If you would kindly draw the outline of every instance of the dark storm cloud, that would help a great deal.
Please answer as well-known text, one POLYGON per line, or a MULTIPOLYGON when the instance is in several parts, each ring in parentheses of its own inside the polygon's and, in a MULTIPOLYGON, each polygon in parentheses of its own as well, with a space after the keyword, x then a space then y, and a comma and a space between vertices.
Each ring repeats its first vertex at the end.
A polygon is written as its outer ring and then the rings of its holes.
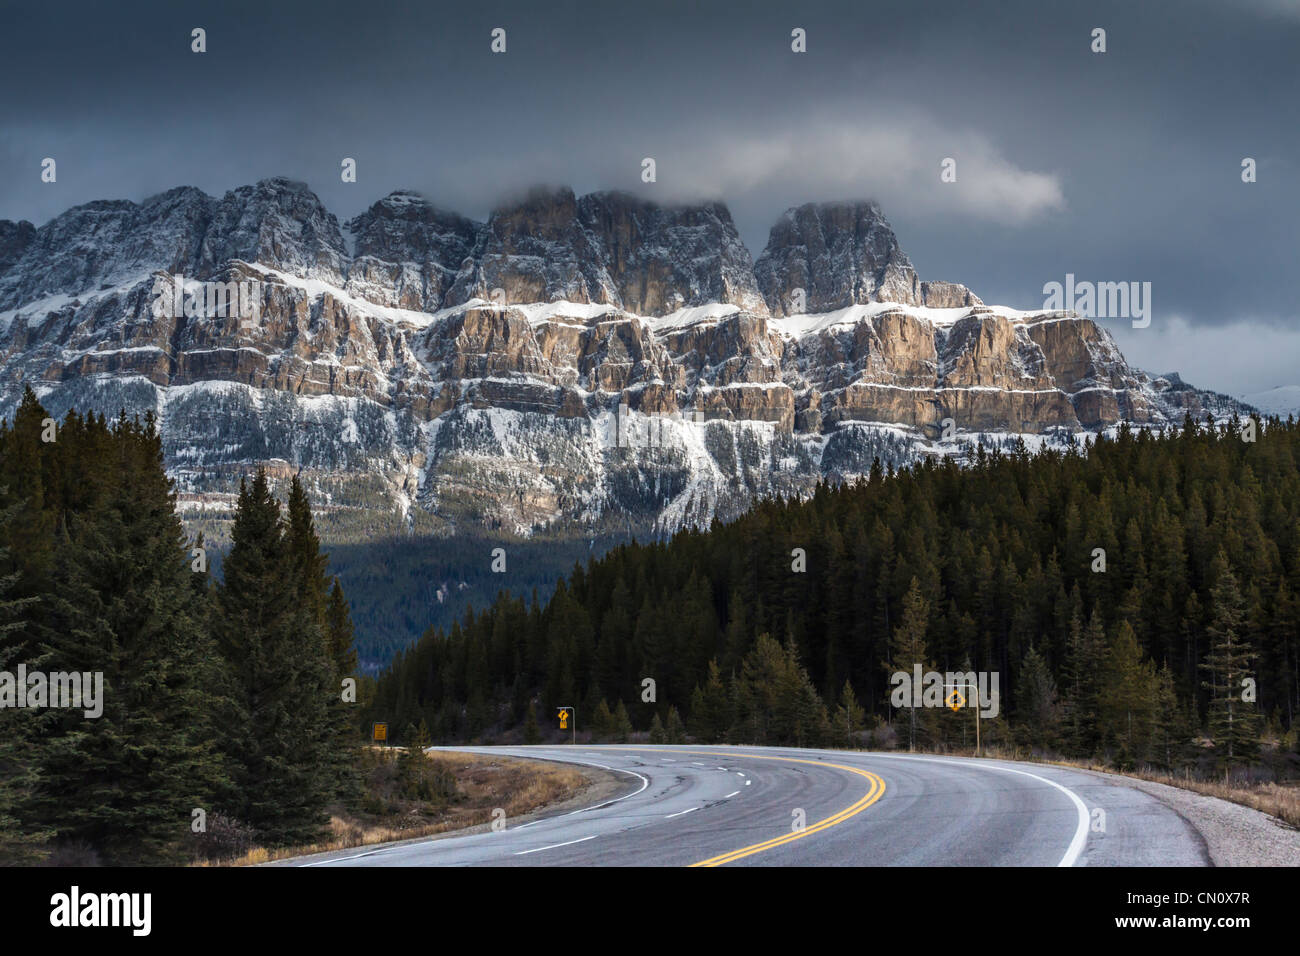
POLYGON ((755 255, 781 209, 803 201, 868 196, 879 198, 922 276, 966 282, 987 300, 1028 308, 1042 306, 1042 285, 1072 273, 1082 279, 1151 281, 1155 319, 1148 330, 1113 326, 1125 348, 1156 369, 1215 370, 1207 384, 1238 392, 1296 379, 1293 274, 1298 234, 1300 1, 1095 3, 1001 2, 408 4, 366 3, 11 5, 0 45, 8 81, 0 110, 0 217, 44 221, 74 204, 97 198, 140 198, 187 183, 214 193, 280 173, 307 181, 343 219, 395 188, 417 188, 442 205, 482 218, 501 195, 535 182, 568 183, 579 191, 621 187, 655 198, 724 198, 755 255), (337 174, 344 155, 358 159, 359 183, 345 186, 337 174), (39 183, 39 162, 46 155, 58 159, 59 183, 39 183), (208 53, 191 54, 188 35, 195 25, 207 29, 208 53), (1259 161, 1259 182, 1243 185, 1239 165, 1246 155, 1259 161), (489 54, 489 31, 507 28, 508 53, 489 54), (640 183, 640 161, 649 155, 657 161, 658 183, 640 183), (939 183, 939 162, 957 159, 958 183, 939 183), (790 53, 791 28, 807 29, 808 53, 790 53), (1090 30, 1107 29, 1108 53, 1090 53, 1090 30), (1216 334, 1232 356, 1203 354, 1216 334))

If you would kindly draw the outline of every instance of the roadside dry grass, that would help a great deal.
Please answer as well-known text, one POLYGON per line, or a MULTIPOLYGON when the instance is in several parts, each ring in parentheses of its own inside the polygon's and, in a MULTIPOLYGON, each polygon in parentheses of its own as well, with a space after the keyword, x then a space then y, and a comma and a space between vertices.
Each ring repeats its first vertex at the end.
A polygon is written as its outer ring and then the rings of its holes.
POLYGON ((363 758, 368 793, 361 810, 350 812, 337 807, 331 817, 329 838, 311 845, 272 849, 257 847, 236 858, 209 865, 232 866, 253 865, 296 856, 411 839, 491 823, 494 809, 501 808, 508 820, 573 797, 593 783, 593 774, 578 767, 490 755, 441 752, 423 754, 426 764, 417 771, 439 781, 449 790, 430 799, 408 800, 393 786, 401 751, 369 748, 363 758))
POLYGON ((1051 763, 1135 778, 1176 787, 1239 804, 1273 816, 1294 827, 1300 828, 1300 787, 1268 782, 1249 784, 1197 779, 1189 775, 1181 776, 1143 770, 1119 771, 1100 764, 1056 760, 1051 763))

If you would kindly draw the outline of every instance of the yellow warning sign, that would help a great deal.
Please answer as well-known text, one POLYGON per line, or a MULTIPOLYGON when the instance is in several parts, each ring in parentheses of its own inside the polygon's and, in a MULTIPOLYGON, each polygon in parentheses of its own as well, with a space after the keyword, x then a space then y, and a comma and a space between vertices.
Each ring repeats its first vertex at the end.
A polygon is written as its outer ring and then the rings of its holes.
POLYGON ((387 723, 381 723, 377 722, 373 724, 373 742, 387 742, 387 737, 388 727, 387 723))
POLYGON ((560 730, 568 729, 568 725, 569 713, 567 708, 561 708, 558 713, 560 724, 560 730))
POLYGON ((963 695, 954 689, 945 700, 949 708, 955 712, 960 709, 965 705, 966 701, 963 695))

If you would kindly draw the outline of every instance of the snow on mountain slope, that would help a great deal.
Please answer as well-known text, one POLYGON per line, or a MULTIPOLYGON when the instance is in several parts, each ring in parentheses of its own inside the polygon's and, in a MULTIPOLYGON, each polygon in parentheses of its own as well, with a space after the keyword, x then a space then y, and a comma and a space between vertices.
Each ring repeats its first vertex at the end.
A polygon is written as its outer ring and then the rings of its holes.
POLYGON ((1264 415, 1285 418, 1290 415, 1300 415, 1300 385, 1284 385, 1260 392, 1240 396, 1241 401, 1258 409, 1264 415))
POLYGON ((737 514, 760 496, 805 494, 820 480, 842 481, 868 472, 874 459, 896 467, 926 455, 958 454, 975 441, 1057 443, 1128 420, 1153 426, 1235 409, 1232 400, 1130 368, 1103 326, 1067 312, 1025 312, 985 305, 962 285, 919 281, 877 205, 866 203, 821 204, 787 211, 755 266, 721 203, 666 208, 623 194, 536 190, 480 223, 433 207, 412 192, 393 193, 342 228, 302 184, 274 178, 215 198, 185 187, 142 202, 97 202, 70 210, 42 227, 0 221, 0 414, 8 414, 28 383, 56 415, 71 407, 158 413, 167 459, 188 510, 218 513, 251 465, 265 463, 282 475, 300 470, 330 508, 430 516, 445 526, 510 530, 700 525, 737 514), (209 283, 246 283, 256 297, 256 317, 154 309, 159 293, 171 298, 179 275, 190 293, 209 283), (959 431, 944 441, 946 419, 959 431))

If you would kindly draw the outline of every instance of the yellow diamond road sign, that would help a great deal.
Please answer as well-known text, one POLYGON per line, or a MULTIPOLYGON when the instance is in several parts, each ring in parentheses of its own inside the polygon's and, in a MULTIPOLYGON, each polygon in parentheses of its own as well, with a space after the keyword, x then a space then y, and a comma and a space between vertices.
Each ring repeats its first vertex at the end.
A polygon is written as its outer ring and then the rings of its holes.
POLYGON ((945 700, 950 709, 955 712, 965 705, 966 701, 962 694, 954 689, 945 700))

